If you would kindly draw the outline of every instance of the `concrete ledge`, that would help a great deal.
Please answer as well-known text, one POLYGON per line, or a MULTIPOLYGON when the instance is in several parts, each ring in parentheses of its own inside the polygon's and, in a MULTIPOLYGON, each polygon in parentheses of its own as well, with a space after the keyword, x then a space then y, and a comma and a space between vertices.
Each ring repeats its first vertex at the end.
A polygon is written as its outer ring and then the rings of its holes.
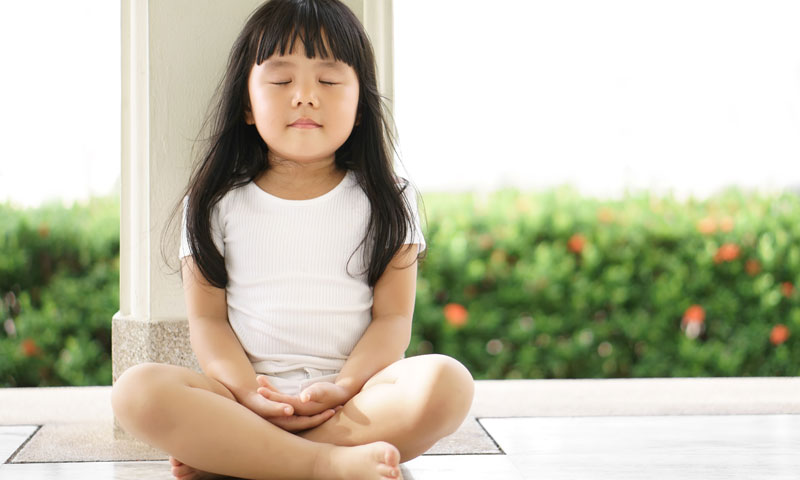
MULTIPOLYGON (((532 380, 477 381, 475 398, 470 415, 458 431, 436 444, 427 454, 497 454, 502 452, 478 423, 475 418, 503 417, 691 415, 800 414, 800 377, 750 377, 745 378, 693 378, 532 380)), ((111 386, 92 387, 16 388, 0 389, 0 425, 38 425, 42 426, 24 446, 10 459, 10 463, 42 462, 91 461, 166 460, 167 454, 134 439, 114 437, 114 422, 110 402, 111 386)))

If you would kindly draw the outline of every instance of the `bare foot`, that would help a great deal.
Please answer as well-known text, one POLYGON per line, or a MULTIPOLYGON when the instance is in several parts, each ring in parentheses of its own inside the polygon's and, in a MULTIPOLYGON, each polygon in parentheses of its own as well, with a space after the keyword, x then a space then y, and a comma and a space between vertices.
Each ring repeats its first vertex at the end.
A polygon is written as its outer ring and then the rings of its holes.
POLYGON ((172 466, 172 474, 179 480, 203 480, 226 479, 232 479, 237 477, 233 477, 210 473, 196 469, 181 462, 172 456, 170 456, 169 460, 172 466))
POLYGON ((386 442, 375 442, 369 444, 351 447, 330 446, 323 449, 317 459, 314 466, 314 478, 322 480, 397 480, 402 478, 399 465, 400 455, 396 447, 386 442))

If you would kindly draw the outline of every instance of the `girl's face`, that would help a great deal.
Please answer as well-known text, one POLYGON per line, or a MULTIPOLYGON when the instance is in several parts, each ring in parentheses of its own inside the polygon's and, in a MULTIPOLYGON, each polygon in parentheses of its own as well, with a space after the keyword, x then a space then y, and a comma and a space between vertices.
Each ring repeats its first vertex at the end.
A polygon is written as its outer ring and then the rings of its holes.
POLYGON ((254 124, 272 154, 285 159, 304 163, 321 160, 333 160, 336 150, 347 140, 355 124, 359 95, 359 85, 355 69, 343 62, 319 58, 307 59, 302 42, 297 41, 293 51, 286 55, 275 54, 259 65, 254 65, 249 76, 248 87, 251 110, 246 110, 245 119, 248 124, 254 124), (319 126, 295 123, 299 120, 310 120, 319 126))

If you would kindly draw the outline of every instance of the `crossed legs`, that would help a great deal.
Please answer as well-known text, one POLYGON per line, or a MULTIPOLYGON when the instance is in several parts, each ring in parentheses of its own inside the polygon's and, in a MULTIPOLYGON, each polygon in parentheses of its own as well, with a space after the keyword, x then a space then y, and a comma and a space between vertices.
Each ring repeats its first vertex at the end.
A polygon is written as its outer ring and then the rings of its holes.
POLYGON ((392 468, 423 453, 441 438, 455 431, 461 424, 469 411, 473 394, 473 380, 467 369, 452 358, 440 355, 424 355, 401 360, 376 373, 352 399, 330 419, 316 428, 295 434, 284 431, 238 403, 230 392, 219 382, 186 368, 159 364, 143 364, 129 369, 118 380, 112 391, 112 405, 120 424, 134 436, 167 452, 182 462, 199 470, 250 479, 289 478, 388 478, 392 468))
POLYGON ((301 437, 314 441, 346 446, 361 445, 379 440, 388 442, 400 449, 401 463, 410 460, 422 454, 440 439, 456 431, 466 416, 472 403, 474 388, 473 379, 465 367, 450 357, 433 354, 406 358, 392 364, 374 375, 364 386, 361 391, 330 419, 316 428, 300 433, 301 437))

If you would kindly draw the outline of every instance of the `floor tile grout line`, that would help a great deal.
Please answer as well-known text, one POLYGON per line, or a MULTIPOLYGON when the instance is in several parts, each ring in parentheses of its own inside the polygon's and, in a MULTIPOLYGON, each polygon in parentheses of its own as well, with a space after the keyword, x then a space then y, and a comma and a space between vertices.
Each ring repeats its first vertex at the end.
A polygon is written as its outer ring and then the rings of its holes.
POLYGON ((474 417, 478 420, 483 419, 499 419, 530 418, 544 419, 555 418, 619 418, 628 417, 632 418, 647 417, 692 417, 697 416, 708 417, 736 417, 759 416, 800 416, 800 413, 690 413, 686 414, 680 413, 669 413, 665 414, 624 414, 620 415, 614 414, 596 414, 586 415, 582 414, 560 415, 519 415, 497 416, 488 416, 474 417))
POLYGON ((475 417, 475 420, 486 435, 492 442, 497 448, 500 452, 501 455, 506 455, 505 451, 502 448, 494 438, 488 431, 484 426, 481 421, 482 418, 489 418, 487 417, 475 417))
POLYGON ((169 460, 87 460, 83 461, 69 460, 64 461, 52 461, 22 462, 9 463, 8 465, 31 465, 54 464, 97 464, 101 463, 108 464, 131 463, 169 463, 169 460))
POLYGON ((18 448, 9 456, 3 464, 12 464, 12 461, 31 439, 42 429, 43 425, 24 425, 27 426, 37 426, 36 430, 29 435, 22 444, 20 444, 18 448))

